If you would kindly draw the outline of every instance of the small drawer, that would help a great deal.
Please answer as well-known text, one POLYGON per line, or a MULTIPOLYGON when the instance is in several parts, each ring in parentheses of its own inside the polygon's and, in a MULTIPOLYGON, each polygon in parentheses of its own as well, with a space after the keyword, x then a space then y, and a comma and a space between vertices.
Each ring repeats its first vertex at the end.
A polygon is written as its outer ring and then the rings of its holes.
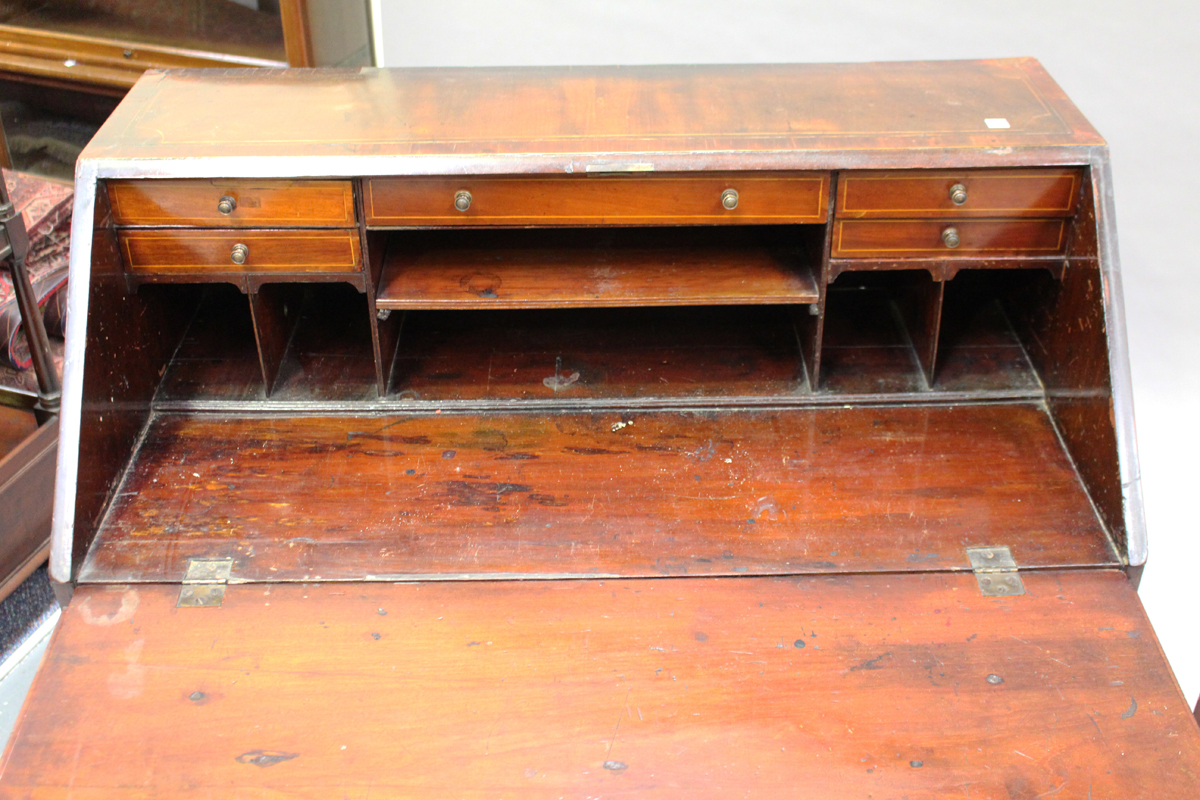
POLYGON ((115 223, 124 226, 209 226, 226 228, 283 226, 294 227, 347 227, 356 225, 352 184, 348 181, 140 180, 136 181, 109 181, 107 188, 115 223))
POLYGON ((827 218, 829 173, 789 173, 751 174, 741 173, 536 176, 530 177, 433 177, 377 178, 365 182, 365 210, 368 225, 384 227, 466 225, 572 225, 619 224, 636 225, 820 223, 827 218))
POLYGON ((359 271, 361 262, 358 230, 304 231, 211 231, 146 229, 120 231, 118 235, 127 270, 131 273, 168 275, 191 274, 288 272, 293 273, 342 273, 359 271))
POLYGON ((1080 187, 1081 169, 1072 169, 875 172, 840 172, 836 213, 838 218, 1052 217, 1068 217, 1075 213, 1080 187))
POLYGON ((840 220, 836 222, 831 256, 835 257, 886 258, 910 256, 955 258, 967 256, 1050 255, 1063 252, 1068 228, 1066 219, 969 219, 965 220, 840 220))

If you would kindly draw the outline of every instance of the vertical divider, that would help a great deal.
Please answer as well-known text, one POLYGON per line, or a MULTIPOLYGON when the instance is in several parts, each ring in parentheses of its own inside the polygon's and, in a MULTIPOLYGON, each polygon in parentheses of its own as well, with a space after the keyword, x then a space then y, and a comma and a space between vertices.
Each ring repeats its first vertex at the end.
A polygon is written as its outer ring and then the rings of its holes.
POLYGON ((251 313, 259 359, 263 377, 265 394, 269 397, 278 378, 291 335, 293 321, 299 317, 298 309, 288 309, 287 300, 295 293, 287 284, 264 284, 248 292, 251 313))
POLYGON ((817 303, 798 311, 793 317, 807 374, 810 390, 815 393, 819 388, 821 355, 827 294, 827 286, 830 281, 830 258, 836 201, 838 172, 831 173, 827 208, 827 218, 819 242, 816 237, 806 238, 805 245, 809 254, 819 253, 819 272, 817 279, 819 298, 817 303))
POLYGON ((361 179, 354 182, 354 194, 360 241, 366 271, 365 290, 367 298, 378 397, 382 399, 387 394, 390 383, 392 366, 404 315, 397 315, 387 310, 380 311, 377 306, 377 294, 389 240, 388 232, 381 231, 367 231, 364 193, 361 179))
POLYGON ((363 241, 364 252, 368 270, 366 289, 374 355, 378 395, 382 399, 387 393, 390 382, 392 366, 404 315, 387 310, 379 310, 376 303, 378 287, 388 243, 387 232, 371 231, 365 233, 363 241))
POLYGON ((927 282, 923 271, 913 271, 911 280, 903 282, 897 291, 897 302, 920 366, 928 386, 932 388, 936 371, 939 336, 941 324, 945 282, 930 275, 927 282))

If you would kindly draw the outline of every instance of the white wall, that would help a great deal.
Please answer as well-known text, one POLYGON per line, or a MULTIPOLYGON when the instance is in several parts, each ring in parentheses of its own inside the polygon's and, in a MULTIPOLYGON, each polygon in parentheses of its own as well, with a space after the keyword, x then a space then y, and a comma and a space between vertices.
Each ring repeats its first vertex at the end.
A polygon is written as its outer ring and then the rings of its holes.
POLYGON ((1151 555, 1140 594, 1190 703, 1200 694, 1200 604, 1191 590, 1200 549, 1192 492, 1200 494, 1200 334, 1200 266, 1197 255, 1200 209, 1200 47, 1200 2, 1132 2, 1098 0, 941 2, 936 0, 831 2, 652 0, 510 0, 506 2, 377 0, 381 64, 397 66, 853 61, 1037 56, 1108 141, 1112 154, 1151 555))

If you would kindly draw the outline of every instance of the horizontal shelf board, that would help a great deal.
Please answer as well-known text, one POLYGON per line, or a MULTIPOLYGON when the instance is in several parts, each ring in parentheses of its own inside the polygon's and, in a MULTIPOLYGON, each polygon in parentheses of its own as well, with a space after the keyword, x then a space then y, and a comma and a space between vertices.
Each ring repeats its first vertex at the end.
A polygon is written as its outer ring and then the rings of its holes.
POLYGON ((82 570, 83 581, 179 581, 190 557, 232 557, 235 580, 385 579, 400 576, 722 575, 852 571, 922 571, 966 568, 966 546, 1008 544, 1021 565, 1114 564, 1116 558, 1045 411, 1038 405, 974 405, 691 412, 255 417, 159 414, 153 419, 82 570))
POLYGON ((1027 574, 1025 597, 981 599, 973 575, 863 575, 743 579, 453 583, 404 585, 230 586, 219 609, 176 609, 177 586, 80 587, 43 662, 6 764, 5 782, 11 796, 166 797, 445 797, 532 797, 666 796, 721 800, 735 793, 768 798, 967 797, 1037 797, 1067 786, 1066 796, 1190 798, 1200 737, 1131 583, 1115 569, 1027 574))
POLYGON ((818 302, 816 278, 795 241, 789 246, 759 240, 743 231, 671 232, 654 236, 642 231, 607 232, 571 231, 548 237, 542 232, 535 238, 523 231, 512 233, 478 233, 472 237, 448 237, 436 233, 394 237, 390 244, 376 304, 384 309, 492 309, 755 304, 805 304, 818 302))

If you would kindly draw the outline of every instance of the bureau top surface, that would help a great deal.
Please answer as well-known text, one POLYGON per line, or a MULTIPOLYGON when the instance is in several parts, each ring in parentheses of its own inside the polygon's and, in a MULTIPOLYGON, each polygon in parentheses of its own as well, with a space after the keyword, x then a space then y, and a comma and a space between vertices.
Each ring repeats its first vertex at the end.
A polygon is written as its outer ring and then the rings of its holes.
POLYGON ((379 69, 339 70, 188 70, 146 73, 85 151, 83 158, 111 161, 116 175, 124 162, 188 161, 193 166, 144 174, 211 173, 195 160, 240 160, 237 173, 338 174, 557 171, 817 167, 972 165, 1078 162, 1084 149, 1104 142, 1034 58, 1009 60, 788 65, 379 69), (343 168, 327 160, 351 156, 358 169, 343 168), (295 162, 306 159, 317 162, 309 168, 295 162))

